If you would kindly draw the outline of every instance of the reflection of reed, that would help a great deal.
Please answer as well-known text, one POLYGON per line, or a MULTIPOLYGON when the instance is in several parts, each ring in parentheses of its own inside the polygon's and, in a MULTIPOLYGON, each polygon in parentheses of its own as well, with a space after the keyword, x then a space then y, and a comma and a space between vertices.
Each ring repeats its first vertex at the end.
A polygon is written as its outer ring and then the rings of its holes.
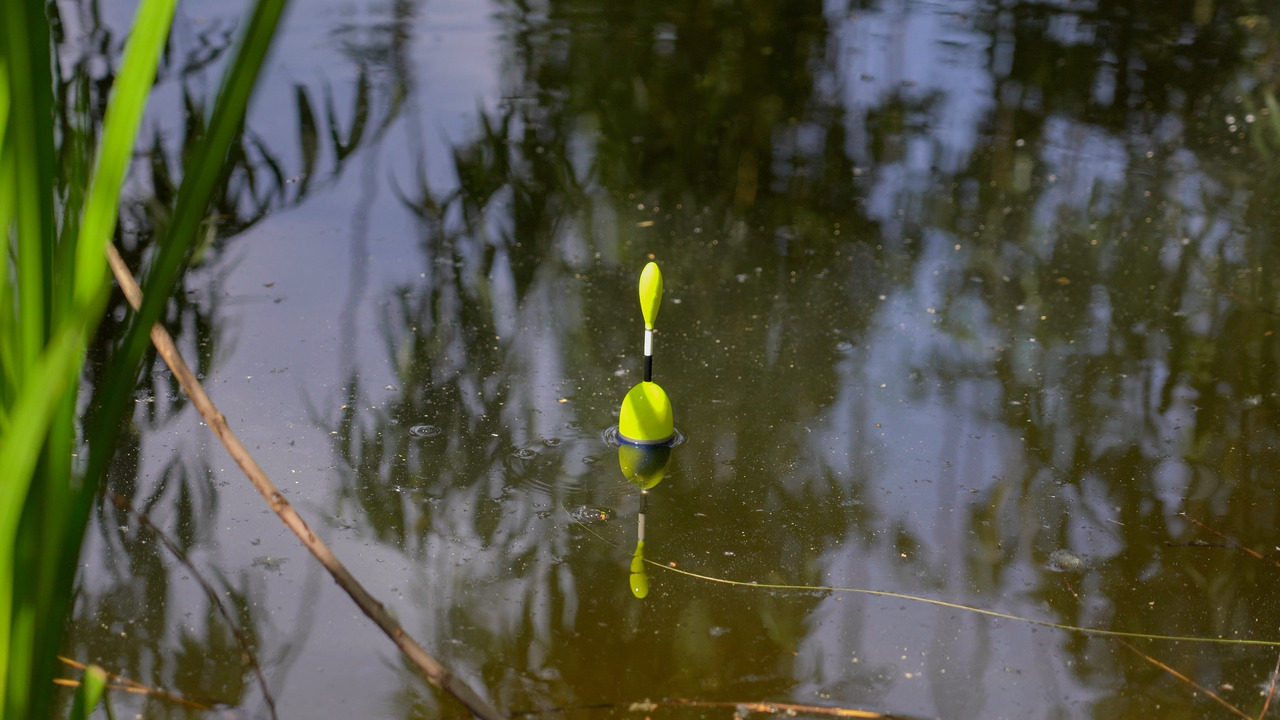
POLYGON ((107 500, 118 508, 134 518, 163 544, 187 570, 201 587, 209 601, 216 609, 225 626, 235 638, 245 661, 250 667, 256 678, 272 718, 278 717, 275 703, 251 644, 221 600, 219 594, 191 562, 178 544, 148 518, 146 514, 135 510, 125 498, 108 490, 105 495, 107 500))

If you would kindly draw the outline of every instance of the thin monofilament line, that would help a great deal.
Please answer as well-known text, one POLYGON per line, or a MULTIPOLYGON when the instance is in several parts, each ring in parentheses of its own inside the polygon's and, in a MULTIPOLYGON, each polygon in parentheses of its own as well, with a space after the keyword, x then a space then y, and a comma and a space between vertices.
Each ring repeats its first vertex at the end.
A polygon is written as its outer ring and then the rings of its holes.
MULTIPOLYGON (((834 586, 816 586, 731 580, 681 569, 668 564, 646 558, 643 562, 670 572, 701 580, 738 587, 807 592, 849 593, 902 600, 1054 629, 1102 637, 1155 640, 1174 642, 1280 648, 1280 640, 1169 635, 1084 627, 1025 617, 999 611, 942 600, 892 591, 834 586)), ((575 518, 574 521, 602 542, 617 547, 613 543, 575 518)))
POLYGON ((735 586, 782 590, 854 593, 873 596, 905 600, 1007 620, 1067 631, 1106 637, 1157 640, 1179 642, 1271 647, 1280 647, 1280 640, 1237 639, 1218 637, 1168 635, 1085 627, 1029 618, 984 608, 892 591, 832 586, 811 586, 739 581, 705 575, 665 565, 655 561, 645 561, 672 572, 707 581, 735 586))

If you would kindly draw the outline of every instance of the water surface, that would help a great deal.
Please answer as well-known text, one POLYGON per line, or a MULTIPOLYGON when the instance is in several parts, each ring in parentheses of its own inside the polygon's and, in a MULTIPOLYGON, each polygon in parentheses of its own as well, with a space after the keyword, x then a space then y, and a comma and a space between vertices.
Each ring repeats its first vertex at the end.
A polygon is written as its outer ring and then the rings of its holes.
MULTIPOLYGON (((1247 3, 786 3, 404 2, 295 4, 255 103, 213 240, 169 318, 226 417, 289 499, 421 643, 502 710, 620 716, 636 701, 786 702, 945 718, 1227 717, 1205 689, 1256 718, 1280 648, 1095 636, 903 598, 916 596, 1048 623, 1141 634, 1280 640, 1277 440, 1280 303, 1276 22, 1247 3), (648 596, 633 596, 630 576, 641 498, 605 437, 643 364, 636 278, 650 258, 665 272, 654 365, 685 439, 645 501, 648 596)), ((425 683, 301 550, 157 369, 140 387, 136 427, 111 482, 172 534, 231 604, 283 717, 441 717, 465 712, 425 683)), ((192 575, 137 525, 104 509, 90 535, 68 653, 168 692, 265 716, 262 691, 192 575)), ((123 244, 137 257, 179 160, 186 119, 181 98, 211 93, 239 4, 212 1, 185 6, 149 120, 154 148, 136 167, 123 244)), ((94 37, 119 37, 127 18, 65 2, 70 58, 98 58, 94 37)), ((116 707, 155 718, 203 716, 164 699, 116 696, 116 707)), ((733 709, 659 707, 651 715, 732 717, 733 709)))

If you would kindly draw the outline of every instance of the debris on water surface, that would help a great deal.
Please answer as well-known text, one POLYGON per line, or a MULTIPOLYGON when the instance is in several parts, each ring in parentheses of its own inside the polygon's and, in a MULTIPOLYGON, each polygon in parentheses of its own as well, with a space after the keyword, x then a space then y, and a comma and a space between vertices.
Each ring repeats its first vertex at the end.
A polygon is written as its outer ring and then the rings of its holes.
POLYGON ((583 505, 570 512, 571 517, 577 521, 586 524, 603 523, 613 518, 613 512, 609 509, 583 505))
POLYGON ((254 567, 258 567, 268 571, 280 572, 283 564, 287 562, 287 558, 281 558, 265 555, 254 558, 251 564, 254 567))
POLYGON ((1048 568, 1053 571, 1058 572, 1074 572, 1083 569, 1085 565, 1085 561, 1081 556, 1077 555, 1066 549, 1059 549, 1050 553, 1048 561, 1048 568))

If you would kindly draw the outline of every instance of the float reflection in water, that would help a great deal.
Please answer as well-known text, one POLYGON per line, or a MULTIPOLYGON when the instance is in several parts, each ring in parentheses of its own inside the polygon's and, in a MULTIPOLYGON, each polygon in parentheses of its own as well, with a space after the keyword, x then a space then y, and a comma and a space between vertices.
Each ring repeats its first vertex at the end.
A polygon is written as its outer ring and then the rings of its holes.
POLYGON ((645 598, 650 588, 644 562, 645 524, 648 490, 656 485, 665 477, 673 445, 676 439, 671 402, 663 389, 652 381, 653 349, 653 333, 663 290, 662 275, 656 263, 650 261, 642 271, 639 284, 639 297, 645 324, 643 381, 632 388, 625 397, 619 412, 618 437, 619 465, 625 477, 641 489, 641 504, 638 520, 637 542, 630 566, 629 586, 636 598, 645 598))
POLYGON ((655 486, 665 477, 670 459, 674 442, 660 445, 634 445, 622 442, 618 449, 620 468, 629 481, 641 488, 641 504, 638 518, 637 543, 630 566, 629 586, 636 597, 642 599, 648 594, 649 586, 644 560, 645 524, 648 490, 655 486))

